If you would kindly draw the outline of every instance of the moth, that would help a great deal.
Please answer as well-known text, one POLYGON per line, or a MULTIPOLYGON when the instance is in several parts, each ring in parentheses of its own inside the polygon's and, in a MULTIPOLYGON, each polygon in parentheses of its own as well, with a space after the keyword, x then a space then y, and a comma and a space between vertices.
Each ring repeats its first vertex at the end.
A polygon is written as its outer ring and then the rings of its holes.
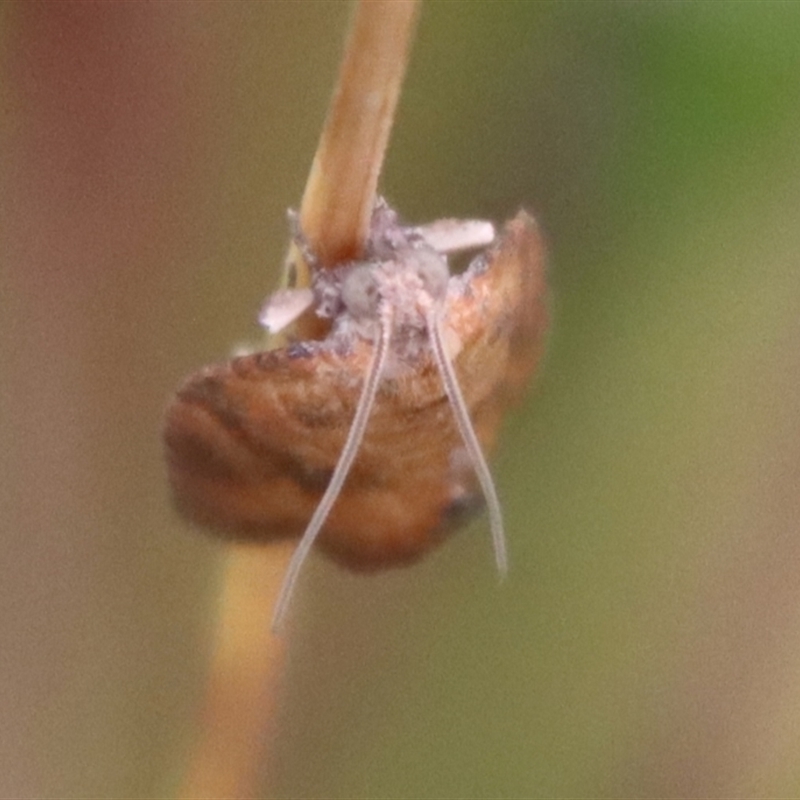
POLYGON ((445 220, 424 227, 405 226, 383 200, 374 209, 364 260, 321 270, 299 232, 295 234, 312 272, 311 286, 279 290, 266 302, 260 321, 273 332, 289 327, 302 314, 312 313, 329 324, 322 339, 298 340, 201 369, 183 381, 166 410, 164 433, 169 479, 177 507, 187 518, 233 539, 263 541, 300 537, 275 609, 276 623, 283 616, 302 564, 314 544, 351 569, 364 571, 413 562, 442 541, 448 532, 483 505, 487 506, 496 562, 503 575, 507 562, 501 508, 485 455, 493 447, 506 409, 519 399, 542 354, 548 319, 544 248, 537 222, 523 210, 506 225, 498 238, 489 222, 445 220), (489 245, 461 274, 450 275, 448 259, 454 252, 489 245))

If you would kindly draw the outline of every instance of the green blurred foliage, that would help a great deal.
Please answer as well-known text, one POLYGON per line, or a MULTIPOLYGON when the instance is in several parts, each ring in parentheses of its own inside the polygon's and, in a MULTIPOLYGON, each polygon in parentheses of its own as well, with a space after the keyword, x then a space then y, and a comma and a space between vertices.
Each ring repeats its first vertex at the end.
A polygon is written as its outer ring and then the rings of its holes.
MULTIPOLYGON (((265 768, 265 792, 274 797, 444 798, 800 796, 800 584, 797 580, 800 297, 800 5, 783 3, 430 2, 425 6, 386 168, 384 191, 410 221, 462 215, 504 219, 522 205, 535 212, 549 235, 554 319, 548 355, 528 402, 510 422, 496 462, 511 549, 512 575, 498 587, 485 525, 479 520, 418 567, 372 577, 351 576, 319 558, 304 573, 278 727, 265 768)), ((220 547, 187 533, 168 508, 158 438, 162 402, 182 374, 225 355, 230 343, 255 336, 254 315, 276 277, 286 240, 284 209, 298 201, 325 111, 347 22, 347 4, 317 3, 146 4, 85 45, 127 41, 135 52, 124 68, 169 109, 133 156, 112 121, 101 140, 119 143, 119 164, 109 155, 121 197, 143 191, 128 228, 115 221, 121 209, 82 203, 100 169, 92 156, 73 172, 77 209, 90 217, 87 236, 110 229, 97 272, 71 282, 64 271, 43 272, 48 291, 13 277, 16 263, 27 265, 23 221, 9 206, 34 191, 9 158, 3 163, 5 248, 0 349, 8 381, 2 399, 8 521, 7 589, 19 605, 4 624, 7 681, 15 697, 2 734, 16 740, 2 754, 20 764, 0 784, 6 796, 156 797, 179 771, 207 652, 220 547), (47 404, 30 417, 30 399, 51 392, 72 404, 66 423, 56 425, 47 404), (30 486, 53 498, 51 512, 32 523, 30 486), (72 432, 57 448, 36 432, 72 432)), ((3 135, 10 140, 34 117, 39 72, 20 90, 11 67, 3 91, 3 135)), ((4 51, 19 56, 38 29, 20 9, 4 9, 4 51)), ((58 176, 62 161, 41 168, 58 176)))

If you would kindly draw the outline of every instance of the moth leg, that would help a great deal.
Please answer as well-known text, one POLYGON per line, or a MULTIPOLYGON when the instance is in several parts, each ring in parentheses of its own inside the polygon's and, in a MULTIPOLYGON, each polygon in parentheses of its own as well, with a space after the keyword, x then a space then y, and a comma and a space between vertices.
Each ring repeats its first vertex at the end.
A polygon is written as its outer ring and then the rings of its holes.
POLYGON ((496 235, 494 226, 491 222, 482 220, 471 220, 441 219, 427 225, 420 226, 416 230, 434 250, 442 254, 452 253, 485 247, 491 244, 494 240, 496 235))
POLYGON ((314 291, 309 288, 303 288, 297 289, 288 288, 279 289, 267 298, 259 314, 259 322, 271 335, 283 330, 296 320, 309 308, 314 304, 314 291))

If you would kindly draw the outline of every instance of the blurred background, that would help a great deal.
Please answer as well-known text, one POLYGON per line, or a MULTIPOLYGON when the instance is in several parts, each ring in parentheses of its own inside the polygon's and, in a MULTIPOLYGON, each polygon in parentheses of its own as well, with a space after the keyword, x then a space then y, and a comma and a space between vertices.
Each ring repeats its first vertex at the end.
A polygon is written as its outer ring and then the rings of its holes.
MULTIPOLYGON (((503 220, 523 205, 537 214, 550 240, 554 319, 547 358, 525 406, 510 420, 494 464, 506 515, 512 570, 498 587, 486 525, 478 520, 417 567, 370 577, 351 576, 318 556, 305 571, 276 730, 264 768, 264 797, 342 798, 737 797, 800 795, 800 5, 783 3, 429 3, 424 7, 382 188, 410 222, 462 215, 503 220)), ((287 239, 285 210, 299 201, 334 80, 351 7, 342 2, 8 2, 0 6, 0 470, 0 797, 156 797, 172 790, 182 770, 208 654, 223 546, 185 526, 171 510, 161 456, 160 413, 181 377, 257 334, 256 313, 277 278, 287 239)))

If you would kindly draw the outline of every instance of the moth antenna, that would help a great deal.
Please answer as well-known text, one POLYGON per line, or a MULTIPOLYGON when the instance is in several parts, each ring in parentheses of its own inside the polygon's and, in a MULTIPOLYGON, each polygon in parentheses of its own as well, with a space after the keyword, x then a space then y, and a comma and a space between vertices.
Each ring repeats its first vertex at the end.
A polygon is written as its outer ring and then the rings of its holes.
POLYGON ((465 445, 487 505, 491 533, 497 568, 502 579, 508 572, 507 550, 500 502, 492 476, 470 418, 468 409, 459 385, 452 362, 446 354, 440 321, 439 310, 433 310, 427 317, 433 352, 461 437, 465 445))
POLYGON ((290 561, 276 603, 272 621, 272 632, 278 632, 286 613, 301 569, 333 506, 346 480, 365 433, 387 357, 392 333, 392 310, 388 307, 382 307, 380 315, 380 336, 369 366, 348 435, 329 483, 290 561))

